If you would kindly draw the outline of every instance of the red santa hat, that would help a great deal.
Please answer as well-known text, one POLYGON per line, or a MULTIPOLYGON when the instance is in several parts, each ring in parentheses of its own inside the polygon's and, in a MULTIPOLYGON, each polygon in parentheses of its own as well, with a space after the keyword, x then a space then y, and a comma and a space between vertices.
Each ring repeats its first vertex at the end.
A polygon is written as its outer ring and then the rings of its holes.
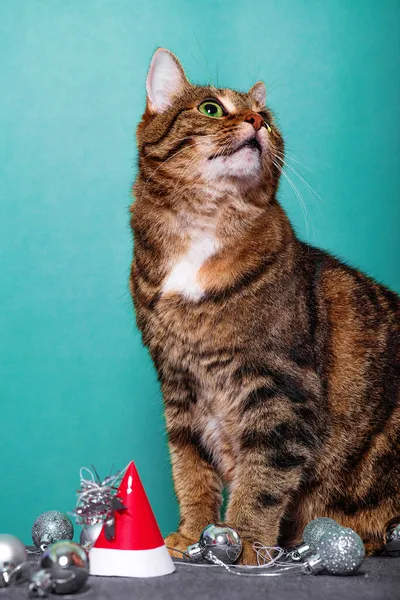
POLYGON ((115 512, 115 526, 114 535, 112 541, 106 538, 104 526, 89 554, 90 566, 90 574, 102 576, 151 577, 166 575, 175 571, 175 567, 166 547, 134 463, 130 462, 117 492, 118 499, 122 502, 124 509, 115 512))

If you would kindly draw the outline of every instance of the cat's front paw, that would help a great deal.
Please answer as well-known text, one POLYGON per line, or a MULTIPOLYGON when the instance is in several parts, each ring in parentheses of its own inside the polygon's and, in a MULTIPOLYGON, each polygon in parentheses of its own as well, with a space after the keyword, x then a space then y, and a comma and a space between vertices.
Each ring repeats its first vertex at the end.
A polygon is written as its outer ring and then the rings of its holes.
POLYGON ((171 534, 164 539, 165 543, 169 552, 172 557, 183 558, 183 553, 186 552, 188 546, 195 543, 197 540, 189 538, 178 532, 171 534))

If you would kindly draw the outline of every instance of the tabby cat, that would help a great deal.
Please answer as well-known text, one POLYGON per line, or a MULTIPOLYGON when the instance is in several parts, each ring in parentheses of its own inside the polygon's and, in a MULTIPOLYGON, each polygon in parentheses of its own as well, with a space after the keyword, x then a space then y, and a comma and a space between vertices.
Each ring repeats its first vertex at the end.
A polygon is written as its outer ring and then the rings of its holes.
POLYGON ((304 525, 315 516, 329 516, 359 532, 370 553, 380 548, 385 521, 400 511, 399 308, 398 296, 367 276, 297 238, 276 196, 284 154, 284 142, 266 102, 266 87, 259 81, 247 93, 189 84, 177 58, 167 50, 156 50, 146 81, 147 106, 137 131, 139 171, 134 187, 135 200, 130 211, 135 247, 130 280, 138 326, 156 367, 163 394, 174 481, 181 514, 178 532, 167 537, 167 545, 184 551, 208 523, 221 521, 222 486, 230 492, 224 521, 238 529, 244 541, 243 564, 255 563, 253 543, 292 545, 300 541, 304 525))

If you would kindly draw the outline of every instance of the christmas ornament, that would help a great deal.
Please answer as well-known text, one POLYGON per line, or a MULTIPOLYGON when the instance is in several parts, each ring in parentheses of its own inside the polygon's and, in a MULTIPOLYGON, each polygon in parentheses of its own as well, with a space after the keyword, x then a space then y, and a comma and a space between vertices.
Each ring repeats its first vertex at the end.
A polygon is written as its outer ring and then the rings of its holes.
POLYGON ((84 526, 81 532, 80 537, 80 545, 86 549, 90 548, 94 544, 98 537, 101 531, 103 526, 103 522, 98 522, 97 524, 84 526))
POLYGON ((317 552, 305 560, 304 568, 307 573, 314 574, 324 570, 333 575, 348 575, 353 573, 358 570, 362 563, 365 555, 364 545, 360 537, 352 530, 348 528, 340 528, 340 530, 335 530, 327 531, 320 539, 317 545, 317 552))
POLYGON ((400 516, 397 516, 389 520, 385 527, 385 554, 392 557, 400 557, 400 516))
MULTIPOLYGON (((230 564, 222 554, 221 558, 215 554, 213 544, 207 545, 201 537, 199 543, 189 546, 186 553, 194 560, 205 558, 209 562, 226 569, 230 573, 237 576, 268 577, 273 577, 304 573, 315 575, 322 571, 335 575, 348 575, 354 573, 361 566, 365 553, 364 545, 360 537, 351 529, 342 527, 332 528, 326 527, 326 530, 315 547, 315 552, 305 560, 304 564, 294 564, 283 561, 285 552, 281 547, 267 547, 258 542, 253 543, 253 547, 257 555, 258 568, 230 564), (254 571, 262 568, 262 571, 254 571)), ((181 562, 180 565, 190 565, 190 562, 181 562)), ((216 540, 217 536, 213 534, 211 538, 216 540)), ((219 527, 211 524, 211 528, 219 527)))
MULTIPOLYGON (((92 466, 93 472, 85 467, 80 469, 80 488, 77 493, 78 497, 76 507, 72 514, 76 517, 76 523, 84 527, 107 523, 107 528, 106 533, 109 539, 113 538, 114 515, 116 511, 125 509, 116 496, 116 494, 124 472, 118 472, 101 480, 95 468, 92 466)), ((90 535, 95 532, 97 530, 91 530, 90 535)))
POLYGON ((306 556, 315 552, 319 541, 325 533, 333 531, 338 531, 342 528, 337 522, 330 518, 324 517, 319 517, 309 522, 304 529, 303 534, 303 543, 288 554, 290 558, 295 561, 300 561, 306 556))
POLYGON ((73 525, 68 516, 58 511, 47 511, 39 516, 35 521, 32 528, 32 539, 36 547, 40 548, 42 550, 46 549, 51 543, 61 540, 72 540, 74 533, 73 525))
POLYGON ((0 534, 0 588, 8 586, 14 578, 16 579, 22 566, 27 560, 27 553, 24 545, 16 537, 6 534, 0 534))
POLYGON ((43 568, 32 576, 29 588, 31 594, 38 596, 44 596, 49 593, 62 594, 71 594, 80 591, 83 587, 87 580, 89 575, 87 554, 83 548, 74 542, 67 540, 63 540, 55 543, 48 547, 42 556, 41 561, 41 567, 43 568))
POLYGON ((214 524, 209 524, 203 531, 198 542, 189 546, 186 551, 192 561, 198 561, 203 559, 210 560, 210 553, 225 564, 234 564, 238 559, 242 551, 242 543, 238 532, 232 527, 214 524))
POLYGON ((115 511, 113 516, 114 522, 114 534, 112 538, 107 537, 107 523, 104 524, 99 536, 89 552, 90 575, 134 577, 149 577, 165 575, 173 572, 175 567, 166 547, 135 466, 132 461, 127 468, 115 497, 123 508, 115 511))
POLYGON ((312 550, 316 547, 323 535, 328 532, 341 529, 341 526, 334 520, 330 518, 324 517, 319 517, 309 522, 304 529, 303 534, 303 540, 305 544, 309 545, 312 550))

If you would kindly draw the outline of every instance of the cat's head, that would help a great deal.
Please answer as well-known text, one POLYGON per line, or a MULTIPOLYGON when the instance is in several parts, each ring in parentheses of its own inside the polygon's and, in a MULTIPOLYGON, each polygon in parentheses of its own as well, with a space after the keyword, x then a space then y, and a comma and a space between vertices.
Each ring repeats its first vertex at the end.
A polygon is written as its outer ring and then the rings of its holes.
POLYGON ((163 176, 183 183, 200 182, 217 187, 233 183, 245 188, 252 188, 263 184, 275 191, 279 177, 279 167, 283 153, 283 140, 273 120, 272 114, 266 106, 266 90, 263 82, 258 82, 246 93, 206 86, 193 85, 187 79, 178 59, 170 52, 159 48, 154 54, 146 81, 147 100, 145 113, 137 131, 140 170, 144 179, 163 176))

